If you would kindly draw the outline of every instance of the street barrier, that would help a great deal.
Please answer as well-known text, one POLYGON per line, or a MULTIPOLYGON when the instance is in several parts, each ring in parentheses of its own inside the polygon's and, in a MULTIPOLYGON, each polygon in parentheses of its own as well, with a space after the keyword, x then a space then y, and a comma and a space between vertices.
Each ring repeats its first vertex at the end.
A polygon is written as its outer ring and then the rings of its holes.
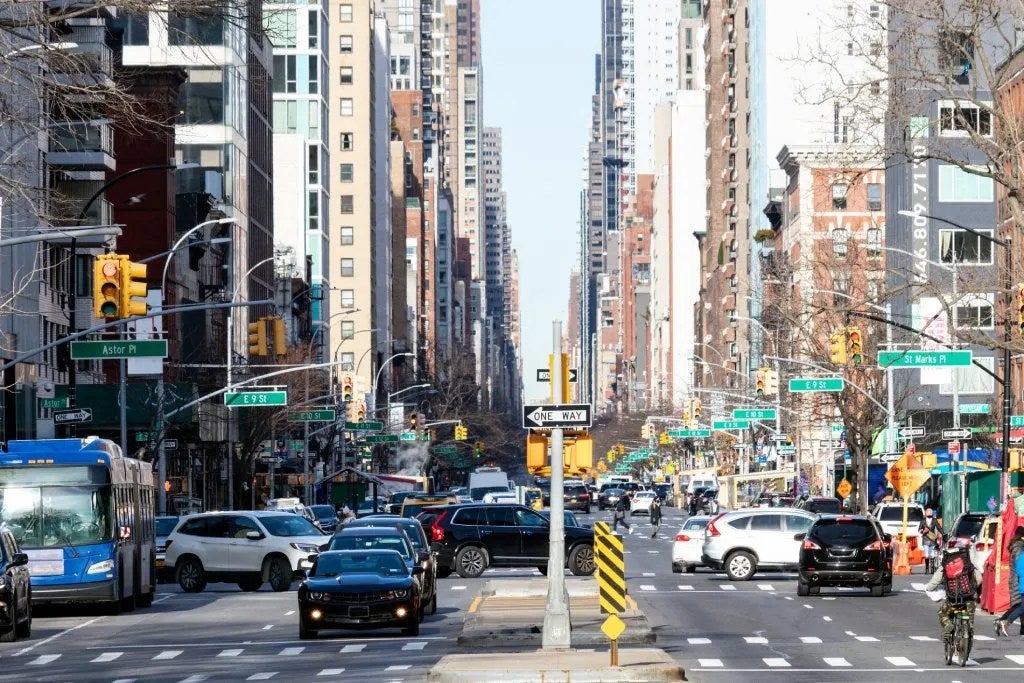
POLYGON ((597 522, 594 526, 595 533, 594 538, 600 608, 602 613, 609 615, 601 626, 602 630, 611 642, 610 655, 612 666, 618 666, 618 645, 617 640, 625 628, 625 623, 617 616, 626 610, 626 586, 624 562, 624 546, 622 536, 611 532, 609 524, 605 522, 597 522))

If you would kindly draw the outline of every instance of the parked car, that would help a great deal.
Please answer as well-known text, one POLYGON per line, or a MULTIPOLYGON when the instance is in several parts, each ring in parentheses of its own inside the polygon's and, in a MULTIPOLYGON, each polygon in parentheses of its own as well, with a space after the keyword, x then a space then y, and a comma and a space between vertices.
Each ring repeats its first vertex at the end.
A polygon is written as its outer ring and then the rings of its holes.
POLYGON ((339 522, 336 511, 333 505, 322 504, 318 504, 309 507, 315 518, 312 522, 325 533, 332 533, 338 528, 339 522))
POLYGON ((417 516, 425 509, 433 506, 446 504, 448 501, 446 496, 441 494, 428 494, 418 493, 404 498, 401 506, 400 513, 402 517, 413 518, 417 516))
POLYGON ((999 515, 986 515, 980 530, 973 539, 969 548, 969 555, 977 573, 978 585, 981 585, 981 577, 984 565, 995 546, 997 539, 996 535, 999 519, 999 515))
POLYGON ((592 499, 591 494, 587 486, 580 482, 565 482, 563 491, 564 509, 568 510, 573 509, 589 514, 591 510, 592 499))
MULTIPOLYGON (((427 550, 417 551, 410 537, 402 528, 389 526, 364 526, 344 525, 330 540, 327 550, 363 551, 381 549, 398 551, 410 570, 414 567, 421 566, 428 560, 431 553, 427 550)), ((436 611, 436 581, 430 581, 421 571, 417 576, 415 583, 420 593, 420 605, 422 611, 436 611)), ((424 617, 422 612, 419 617, 424 617)))
POLYGON ((399 553, 393 550, 378 549, 357 551, 330 551, 322 553, 316 558, 307 577, 298 589, 299 639, 316 638, 321 630, 334 629, 366 629, 396 627, 401 628, 403 635, 414 636, 419 634, 420 593, 416 580, 423 570, 418 564, 410 568, 399 553))
MULTIPOLYGON (((577 517, 570 511, 566 510, 563 512, 564 526, 567 527, 573 527, 590 528, 589 525, 580 523, 577 517)), ((537 512, 550 521, 550 509, 545 509, 537 511, 537 512)))
POLYGON ((673 488, 671 484, 665 483, 654 484, 653 489, 657 494, 663 505, 671 505, 674 503, 673 496, 673 488))
MULTIPOLYGON (((429 529, 432 550, 437 553, 439 566, 438 575, 443 578, 455 570, 464 578, 477 578, 489 567, 534 566, 546 572, 549 542, 549 522, 542 515, 524 506, 505 504, 458 504, 429 508, 423 512, 431 521, 421 520, 429 529)), ((596 568, 593 552, 593 528, 565 527, 566 564, 574 575, 592 575, 596 568)))
POLYGON ((172 580, 165 569, 166 542, 169 535, 173 530, 179 521, 179 517, 175 516, 155 516, 156 535, 155 544, 155 564, 158 581, 172 580))
POLYGON ((437 589, 437 563, 436 556, 431 552, 429 541, 422 525, 416 518, 405 518, 390 514, 375 514, 345 523, 345 528, 375 527, 394 528, 403 530, 411 541, 420 563, 424 570, 422 576, 425 598, 425 614, 432 615, 436 613, 437 607, 436 593, 437 589))
POLYGON ((730 580, 739 581, 751 579, 757 571, 765 569, 795 570, 799 562, 800 542, 794 540, 794 535, 806 532, 817 517, 807 511, 788 508, 749 508, 720 514, 708 523, 701 556, 702 563, 717 570, 724 570, 730 580))
POLYGON ((655 499, 657 499, 657 495, 654 491, 648 490, 643 490, 635 492, 630 502, 630 515, 643 514, 649 515, 652 506, 655 499))
POLYGON ((702 548, 705 538, 705 530, 712 517, 702 515, 687 518, 674 539, 672 551, 672 572, 677 573, 685 572, 690 573, 695 572, 697 567, 702 564, 701 558, 702 548))
POLYGON ((844 515, 819 517, 806 532, 799 532, 793 536, 800 544, 797 592, 801 597, 820 592, 821 587, 849 586, 869 588, 873 597, 881 597, 892 586, 892 571, 885 543, 891 540, 891 535, 882 532, 880 527, 873 519, 863 516, 844 515))
POLYGON ((598 500, 598 504, 599 510, 603 510, 607 508, 614 508, 620 499, 625 493, 624 489, 611 487, 605 489, 599 493, 598 500))
POLYGON ((987 513, 965 512, 957 516, 952 525, 948 528, 946 542, 946 549, 953 549, 970 546, 982 530, 987 513))
POLYGON ((22 552, 14 535, 5 523, 0 528, 0 577, 4 577, 0 585, 0 642, 14 642, 19 638, 27 638, 31 636, 32 619, 30 575, 28 565, 28 555, 22 552))
POLYGON ((257 511, 213 512, 201 513, 183 518, 167 538, 165 559, 167 570, 173 574, 184 592, 201 592, 209 582, 234 582, 244 591, 256 591, 267 581, 275 591, 289 590, 294 578, 302 577, 311 564, 308 558, 326 548, 328 538, 304 517, 293 513, 263 510, 257 511))
POLYGON ((799 508, 815 514, 840 514, 842 511, 842 501, 834 497, 809 497, 801 502, 798 506, 799 508))
MULTIPOLYGON (((884 502, 877 504, 871 515, 880 523, 884 532, 891 534, 894 538, 902 534, 904 514, 904 502, 884 502)), ((907 537, 915 537, 919 535, 919 526, 924 518, 924 508, 918 503, 909 503, 907 507, 907 537)))

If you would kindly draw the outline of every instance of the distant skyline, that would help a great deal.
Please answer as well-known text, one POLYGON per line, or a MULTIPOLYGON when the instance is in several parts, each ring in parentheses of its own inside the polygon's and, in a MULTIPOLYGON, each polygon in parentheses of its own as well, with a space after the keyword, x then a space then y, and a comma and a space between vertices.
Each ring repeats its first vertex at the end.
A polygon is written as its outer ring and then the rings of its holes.
POLYGON ((525 399, 546 397, 547 387, 534 382, 536 368, 545 367, 553 342, 552 322, 559 318, 567 328, 570 271, 578 261, 580 193, 583 189, 584 160, 594 87, 594 58, 600 47, 600 3, 596 0, 482 0, 481 7, 484 125, 503 128, 503 180, 508 199, 508 219, 520 264, 520 296, 524 393, 525 399))

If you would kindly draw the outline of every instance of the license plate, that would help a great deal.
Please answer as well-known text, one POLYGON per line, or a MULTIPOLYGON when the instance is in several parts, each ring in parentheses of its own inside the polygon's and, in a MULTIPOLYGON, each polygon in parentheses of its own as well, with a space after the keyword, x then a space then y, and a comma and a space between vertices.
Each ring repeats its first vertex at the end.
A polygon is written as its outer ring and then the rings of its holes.
POLYGON ((365 606, 349 606, 349 617, 369 617, 369 607, 365 606))
POLYGON ((159 559, 155 561, 155 566, 161 568, 165 566, 165 561, 161 559, 159 559))

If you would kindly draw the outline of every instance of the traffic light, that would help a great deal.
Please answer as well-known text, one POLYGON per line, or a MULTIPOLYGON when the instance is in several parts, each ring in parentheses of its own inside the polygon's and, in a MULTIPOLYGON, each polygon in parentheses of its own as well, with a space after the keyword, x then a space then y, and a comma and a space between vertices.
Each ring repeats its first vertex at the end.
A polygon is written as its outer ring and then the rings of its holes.
POLYGON ((691 414, 693 422, 693 427, 698 427, 700 422, 701 414, 701 402, 699 398, 693 398, 691 405, 691 414))
POLYGON ((1017 284, 1017 299, 1018 321, 1020 333, 1024 336, 1024 284, 1017 284))
POLYGON ((418 413, 414 412, 409 415, 409 431, 413 431, 413 432, 417 431, 418 419, 418 413))
POLYGON ((364 421, 366 416, 366 404, 364 400, 355 401, 356 405, 356 421, 364 421))
POLYGON ((283 318, 277 316, 270 318, 272 333, 272 343, 274 355, 279 356, 284 356, 287 352, 286 327, 283 318))
POLYGON ((358 408, 357 404, 353 401, 349 401, 345 406, 346 410, 346 421, 351 422, 358 422, 358 408))
POLYGON ((342 402, 352 402, 354 396, 353 383, 353 379, 351 375, 344 375, 342 382, 342 402))
POLYGON ((147 265, 140 263, 132 263, 127 256, 119 256, 121 262, 120 273, 120 294, 119 317, 126 318, 134 316, 145 315, 148 311, 148 305, 145 299, 147 292, 146 278, 147 274, 147 265), (142 297, 142 302, 136 299, 142 297))
POLYGON ((252 356, 259 356, 263 357, 268 356, 267 318, 260 318, 259 321, 248 323, 249 354, 252 356))
POLYGON ((484 449, 485 445, 483 441, 476 441, 474 444, 474 455, 478 458, 483 456, 484 449))
POLYGON ((691 415, 689 407, 685 407, 683 411, 682 416, 683 423, 685 428, 689 428, 691 423, 691 415))
POLYGON ((468 430, 465 426, 461 425, 455 425, 454 439, 457 441, 463 441, 467 439, 468 435, 468 430))
POLYGON ((764 395, 766 392, 766 372, 763 368, 756 371, 755 380, 756 395, 759 397, 764 395))
MULTIPOLYGON (((540 434, 535 434, 531 432, 527 434, 526 452, 527 470, 532 474, 536 474, 547 465, 547 437, 540 434)), ((461 426, 456 426, 456 430, 460 430, 461 426)), ((456 438, 458 438, 458 431, 456 438)))
POLYGON ((849 348, 849 355, 855 365, 861 364, 863 360, 863 341, 860 329, 856 326, 847 328, 847 337, 849 348))
POLYGON ((667 432, 664 431, 659 434, 659 444, 665 445, 671 443, 671 440, 667 432))
POLYGON ((777 371, 769 369, 765 371, 765 394, 772 396, 778 395, 779 389, 779 375, 777 371))
POLYGON ((650 436, 653 426, 652 424, 645 422, 642 427, 641 434, 642 438, 646 439, 650 436))
POLYGON ((94 276, 93 280, 94 290, 94 313, 97 317, 106 318, 121 318, 120 312, 121 300, 120 289, 121 285, 120 274, 121 266, 119 254, 105 254, 97 257, 94 263, 94 276))
POLYGON ((843 330, 830 336, 829 346, 830 361, 834 364, 841 365, 845 365, 847 361, 847 351, 845 330, 843 330))

